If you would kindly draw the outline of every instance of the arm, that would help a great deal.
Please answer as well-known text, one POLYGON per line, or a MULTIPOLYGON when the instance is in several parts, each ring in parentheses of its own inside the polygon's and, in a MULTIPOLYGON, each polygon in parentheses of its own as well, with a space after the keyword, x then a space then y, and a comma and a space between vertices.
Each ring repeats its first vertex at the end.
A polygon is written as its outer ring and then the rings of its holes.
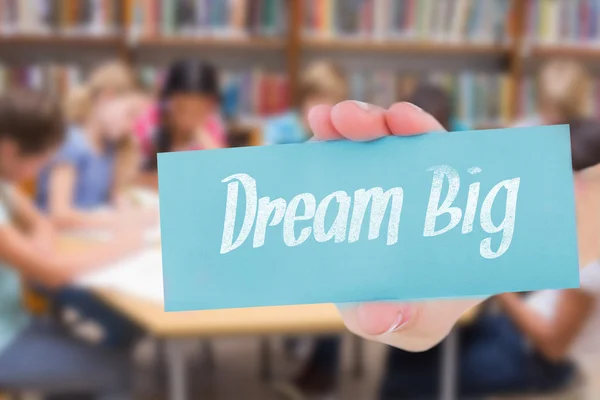
POLYGON ((136 184, 143 187, 147 187, 153 189, 158 189, 158 176, 156 171, 143 171, 139 173, 136 179, 136 184))
POLYGON ((51 224, 38 210, 27 196, 21 191, 15 187, 11 189, 10 197, 11 199, 11 206, 12 212, 18 215, 18 220, 23 226, 23 228, 29 232, 33 232, 37 230, 43 230, 51 228, 51 224))
POLYGON ((514 293, 501 294, 497 297, 502 307, 516 325, 532 342, 535 347, 546 357, 550 360, 558 361, 564 358, 571 345, 587 321, 594 307, 594 300, 592 296, 579 289, 561 290, 559 297, 555 316, 551 319, 547 319, 531 308, 514 293))
POLYGON ((50 217, 57 227, 64 229, 75 228, 85 228, 89 229, 100 228, 111 228, 116 225, 115 216, 110 214, 99 214, 77 210, 73 205, 73 195, 76 179, 76 171, 70 164, 60 164, 53 168, 50 176, 49 187, 49 209, 50 217))
POLYGON ((50 287, 54 287, 66 284, 82 273, 102 266, 123 256, 141 247, 142 241, 141 236, 132 232, 123 233, 114 238, 110 243, 104 243, 91 246, 80 252, 60 252, 55 248, 49 251, 41 252, 36 250, 32 241, 9 224, 0 225, 0 259, 12 266, 26 278, 39 282, 50 287))
POLYGON ((18 216, 18 220, 24 229, 32 238, 38 248, 45 250, 52 246, 55 238, 55 232, 52 225, 49 220, 42 215, 34 205, 29 198, 16 188, 11 189, 11 207, 14 214, 18 216))

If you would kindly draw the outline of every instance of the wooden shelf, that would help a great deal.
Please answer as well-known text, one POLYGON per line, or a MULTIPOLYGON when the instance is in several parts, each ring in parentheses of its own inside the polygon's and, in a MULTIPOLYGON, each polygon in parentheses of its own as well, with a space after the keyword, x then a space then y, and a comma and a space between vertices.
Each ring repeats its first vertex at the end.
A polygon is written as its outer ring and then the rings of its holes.
POLYGON ((122 38, 118 36, 84 36, 80 35, 76 36, 60 35, 0 35, 0 46, 35 46, 39 45, 50 46, 69 46, 86 47, 90 46, 95 47, 116 47, 123 46, 124 42, 122 38))
POLYGON ((286 46, 286 41, 276 38, 267 38, 253 37, 247 38, 243 37, 239 38, 197 37, 151 37, 149 38, 140 38, 135 44, 140 47, 161 47, 165 46, 178 47, 200 47, 213 48, 236 49, 259 50, 284 50, 286 46))
POLYGON ((459 44, 436 42, 386 41, 359 40, 317 39, 304 39, 302 42, 302 47, 307 50, 342 51, 370 52, 393 53, 402 52, 422 54, 447 54, 470 55, 494 55, 496 56, 507 55, 510 47, 501 45, 459 44))
POLYGON ((557 45, 550 45, 548 46, 534 46, 531 50, 526 53, 527 57, 532 58, 545 58, 558 57, 596 59, 600 59, 600 46, 579 46, 557 45))

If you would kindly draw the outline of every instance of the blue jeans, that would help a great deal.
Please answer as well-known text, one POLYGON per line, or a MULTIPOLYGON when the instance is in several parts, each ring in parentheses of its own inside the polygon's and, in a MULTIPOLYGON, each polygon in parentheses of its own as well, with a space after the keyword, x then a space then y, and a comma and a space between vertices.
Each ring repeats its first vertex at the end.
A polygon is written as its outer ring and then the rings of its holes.
POLYGON ((104 331, 104 335, 101 344, 110 348, 117 349, 125 349, 130 348, 137 338, 141 337, 142 331, 138 326, 122 315, 107 305, 100 299, 92 293, 87 290, 71 287, 67 287, 54 294, 53 299, 60 308, 68 307, 77 311, 83 318, 91 320, 100 325, 104 331))
POLYGON ((4 390, 31 390, 41 392, 46 395, 95 395, 100 399, 130 399, 132 383, 132 368, 128 354, 115 352, 90 345, 67 335, 55 322, 47 320, 34 320, 32 324, 16 338, 14 342, 0 354, 0 387, 4 390))
MULTIPOLYGON (((524 337, 505 315, 484 315, 473 325, 461 330, 458 371, 460 395, 465 396, 476 396, 509 393, 541 393, 554 391, 566 385, 572 377, 575 369, 571 363, 566 361, 555 363, 548 361, 528 345, 524 337)), ((435 399, 439 393, 441 354, 441 345, 422 353, 411 353, 392 348, 388 354, 387 367, 382 384, 380 399, 385 400, 412 399, 435 399)))

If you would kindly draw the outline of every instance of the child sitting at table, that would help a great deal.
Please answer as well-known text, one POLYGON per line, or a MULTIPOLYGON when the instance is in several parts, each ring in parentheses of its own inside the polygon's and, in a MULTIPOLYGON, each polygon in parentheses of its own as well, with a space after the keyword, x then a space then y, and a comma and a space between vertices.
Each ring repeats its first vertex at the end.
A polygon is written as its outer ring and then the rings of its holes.
MULTIPOLYGON (((462 329, 457 360, 459 391, 462 396, 475 396, 505 394, 543 394, 564 388, 573 380, 576 372, 574 361, 579 361, 591 355, 597 357, 600 351, 600 265, 597 248, 600 235, 596 227, 586 231, 590 237, 578 237, 580 243, 590 243, 595 252, 580 259, 583 266, 580 276, 581 288, 568 290, 549 290, 533 293, 524 299, 515 293, 506 293, 495 297, 503 312, 498 314, 485 314, 472 325, 462 329)), ((418 398, 432 398, 438 393, 441 345, 423 353, 409 353, 392 347, 389 354, 380 399, 391 400, 418 398)), ((571 122, 571 144, 576 196, 583 191, 598 191, 600 187, 600 123, 592 120, 579 120, 571 122)), ((578 214, 578 225, 586 222, 578 214)))
POLYGON ((589 117, 589 98, 590 77, 588 72, 582 64, 568 59, 555 59, 543 64, 536 78, 536 108, 535 113, 518 122, 515 126, 522 127, 559 124, 563 124, 571 120, 589 117))
POLYGON ((224 125, 219 114, 220 93, 218 72, 213 65, 198 60, 191 59, 174 62, 167 71, 158 104, 150 109, 137 120, 135 132, 142 152, 144 173, 140 177, 139 182, 144 185, 157 188, 157 153, 164 152, 211 149, 226 147, 227 141, 224 125))
POLYGON ((133 125, 141 110, 141 96, 132 85, 127 84, 129 71, 125 66, 118 64, 108 64, 95 71, 83 89, 79 89, 79 97, 86 93, 86 100, 80 99, 85 105, 85 113, 79 112, 76 120, 79 124, 70 126, 65 142, 51 164, 43 171, 38 180, 37 203, 42 210, 46 211, 60 229, 94 229, 111 230, 125 220, 140 227, 151 226, 157 222, 157 210, 139 211, 118 208, 106 209, 114 201, 115 161, 116 149, 121 141, 128 141, 133 132, 133 125))
POLYGON ((337 65, 323 61, 318 61, 308 66, 306 70, 302 75, 299 87, 299 108, 273 118, 266 121, 263 134, 265 144, 280 144, 301 143, 312 137, 307 121, 308 111, 316 104, 328 104, 333 105, 347 97, 348 87, 346 76, 342 68, 337 65))
MULTIPOLYGON (((115 172, 118 149, 123 143, 132 140, 134 122, 141 110, 144 100, 140 93, 135 90, 129 69, 117 62, 101 66, 93 72, 87 84, 79 90, 77 97, 85 106, 70 115, 72 124, 68 130, 65 141, 49 165, 43 170, 38 179, 37 204, 51 219, 57 228, 64 230, 74 230, 84 233, 101 231, 110 234, 126 223, 140 230, 154 228, 158 221, 158 210, 129 207, 117 198, 115 185, 120 184, 115 172)), ((89 291, 68 286, 53 294, 53 302, 60 310, 73 309, 81 316, 98 324, 103 331, 103 343, 112 347, 129 347, 140 334, 139 328, 111 309, 89 291)))
POLYGON ((69 254, 58 251, 52 227, 48 220, 38 213, 27 197, 19 192, 13 184, 35 176, 59 146, 64 137, 64 129, 60 110, 54 99, 39 93, 14 90, 7 94, 0 95, 0 389, 13 391, 31 390, 50 395, 71 395, 130 396, 130 367, 126 357, 122 354, 94 347, 68 336, 53 320, 37 320, 27 314, 22 306, 20 277, 50 287, 59 287, 72 281, 80 274, 113 261, 140 248, 143 242, 140 232, 123 223, 109 242, 87 247, 87 251, 69 254))

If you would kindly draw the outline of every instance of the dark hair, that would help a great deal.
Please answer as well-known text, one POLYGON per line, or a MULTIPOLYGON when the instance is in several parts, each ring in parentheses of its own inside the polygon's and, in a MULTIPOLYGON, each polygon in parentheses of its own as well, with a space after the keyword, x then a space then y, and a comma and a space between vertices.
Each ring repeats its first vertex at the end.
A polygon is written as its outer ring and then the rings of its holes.
POLYGON ((431 83, 421 83, 416 88, 408 100, 433 116, 440 122, 445 129, 449 130, 452 111, 451 99, 448 93, 443 88, 431 83))
POLYGON ((166 124, 166 110, 169 98, 179 94, 194 94, 212 96, 216 99, 220 99, 219 78, 216 68, 212 65, 199 60, 181 60, 172 64, 169 68, 166 74, 163 86, 160 92, 160 123, 155 140, 155 154, 149 165, 150 169, 156 169, 157 163, 156 155, 161 152, 166 152, 170 151, 171 145, 171 135, 166 124))
POLYGON ((45 93, 18 89, 0 95, 0 139, 9 139, 15 142, 23 154, 35 154, 43 152, 57 145, 63 141, 65 133, 65 127, 59 101, 45 93))
POLYGON ((570 127, 571 149, 573 170, 577 172, 596 165, 600 163, 600 123, 593 119, 582 118, 582 119, 573 120, 569 123, 570 127))

